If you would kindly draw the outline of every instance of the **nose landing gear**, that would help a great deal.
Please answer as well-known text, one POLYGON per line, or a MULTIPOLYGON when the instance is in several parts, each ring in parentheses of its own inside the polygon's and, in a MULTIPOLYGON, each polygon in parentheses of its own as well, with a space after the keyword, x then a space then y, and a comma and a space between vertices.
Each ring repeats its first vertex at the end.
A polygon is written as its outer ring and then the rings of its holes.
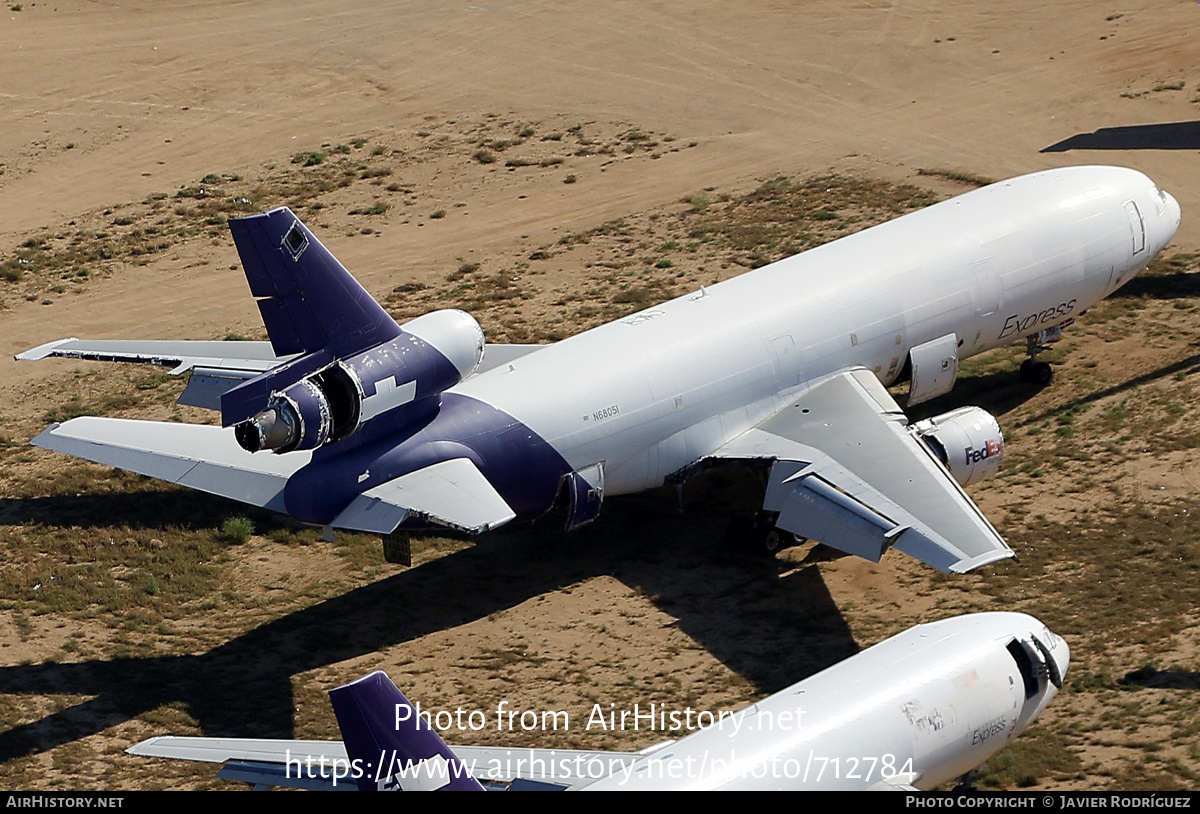
POLYGON ((1023 382, 1033 384, 1039 387, 1044 387, 1050 384, 1053 378, 1053 369, 1049 363, 1037 360, 1037 356, 1040 352, 1049 350, 1049 344, 1058 341, 1062 335, 1061 328, 1056 327, 1043 330, 1027 337, 1027 350, 1029 357, 1020 366, 1019 378, 1023 382))

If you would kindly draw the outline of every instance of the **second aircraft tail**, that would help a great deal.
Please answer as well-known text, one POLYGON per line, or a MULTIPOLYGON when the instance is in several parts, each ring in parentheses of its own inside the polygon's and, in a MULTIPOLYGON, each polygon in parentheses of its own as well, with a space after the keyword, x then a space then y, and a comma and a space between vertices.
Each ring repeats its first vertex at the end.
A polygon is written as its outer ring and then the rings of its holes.
POLYGON ((357 780, 360 790, 439 790, 480 791, 485 790, 433 728, 428 718, 420 716, 417 710, 382 671, 376 671, 329 692, 351 765, 362 770, 357 780))

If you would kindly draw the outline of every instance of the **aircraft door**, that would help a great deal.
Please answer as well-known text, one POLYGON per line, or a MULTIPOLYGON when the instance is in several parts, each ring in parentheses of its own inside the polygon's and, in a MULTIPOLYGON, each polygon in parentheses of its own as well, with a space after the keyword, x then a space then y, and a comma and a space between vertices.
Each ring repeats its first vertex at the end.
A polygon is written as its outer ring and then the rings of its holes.
POLYGON ((1144 251, 1146 242, 1144 221, 1136 202, 1130 201, 1125 202, 1125 207, 1129 220, 1132 238, 1132 252, 1134 256, 1144 251))
POLYGON ((955 383, 959 364, 957 353, 958 341, 956 333, 951 333, 912 348, 909 353, 911 365, 911 379, 909 396, 907 406, 918 404, 950 391, 955 383))
POLYGON ((1052 641, 1053 649, 1032 634, 1028 640, 1011 639, 1006 648, 1016 664, 1024 690, 1024 700, 1009 737, 1019 734, 1045 707, 1062 687, 1067 656, 1065 643, 1060 640, 1052 641), (1060 647, 1063 654, 1055 654, 1060 647))
POLYGON ((770 343, 773 371, 777 389, 782 390, 800 385, 801 369, 800 354, 793 338, 789 332, 772 339, 770 343))
POLYGON ((565 475, 570 501, 569 513, 564 530, 570 531, 594 521, 599 513, 603 499, 604 487, 604 463, 601 462, 565 475))
POLYGON ((972 263, 972 277, 975 286, 976 310, 977 316, 982 317, 990 316, 999 310, 1000 298, 1000 286, 992 258, 988 257, 972 263))

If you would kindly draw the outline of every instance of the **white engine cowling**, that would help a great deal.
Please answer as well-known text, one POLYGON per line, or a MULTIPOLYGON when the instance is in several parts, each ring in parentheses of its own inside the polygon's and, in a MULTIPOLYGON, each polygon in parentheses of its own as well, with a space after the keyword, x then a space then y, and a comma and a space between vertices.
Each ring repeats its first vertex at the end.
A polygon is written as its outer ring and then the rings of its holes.
POLYGON ((460 381, 466 379, 477 369, 483 358, 485 344, 483 330, 477 321, 466 312, 456 309, 443 309, 426 314, 404 323, 400 326, 403 331, 414 335, 431 345, 448 359, 459 372, 460 381))
POLYGON ((1004 445, 1003 434, 995 417, 979 407, 963 407, 942 415, 917 422, 910 427, 911 431, 926 444, 947 467, 954 478, 962 487, 996 475, 1003 457, 1004 445))

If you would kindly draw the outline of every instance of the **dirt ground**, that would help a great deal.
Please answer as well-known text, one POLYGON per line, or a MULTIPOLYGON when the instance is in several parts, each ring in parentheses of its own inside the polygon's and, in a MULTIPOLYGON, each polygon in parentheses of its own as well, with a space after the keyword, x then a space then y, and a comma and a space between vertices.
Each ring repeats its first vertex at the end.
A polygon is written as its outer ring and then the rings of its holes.
MULTIPOLYGON (((322 241, 397 314, 471 299, 455 285, 473 263, 492 281, 481 322, 495 341, 542 341, 604 320, 591 279, 601 243, 569 252, 561 241, 624 220, 659 244, 686 213, 748 192, 769 178, 826 175, 913 183, 942 197, 971 189, 971 178, 997 179, 1057 166, 1102 163, 1139 168, 1178 198, 1185 216, 1169 256, 1200 251, 1200 6, 1193 2, 997 2, 605 3, 190 2, 39 0, 0 13, 0 273, 0 380, 0 692, 0 776, 10 789, 219 788, 212 770, 126 757, 123 748, 158 733, 324 738, 337 732, 323 691, 377 667, 427 707, 567 709, 582 720, 595 703, 663 702, 733 709, 922 620, 973 610, 1020 609, 1036 614, 1072 642, 1071 685, 993 773, 997 785, 1049 788, 1195 788, 1200 782, 1200 669, 1194 462, 1196 261, 1164 266, 1071 329, 1054 387, 1035 394, 1015 385, 1015 349, 980 360, 941 407, 976 402, 996 412, 1009 435, 1007 474, 971 491, 1022 558, 952 581, 894 553, 878 565, 799 548, 772 564, 722 560, 713 550, 742 482, 707 481, 685 490, 682 518, 669 492, 613 502, 602 523, 566 538, 552 524, 502 532, 480 541, 421 540, 413 569, 382 563, 377 542, 348 535, 334 544, 260 513, 249 541, 230 546, 219 529, 238 508, 24 446, 62 411, 207 421, 212 417, 170 405, 178 385, 139 371, 68 362, 14 363, 11 355, 58 337, 200 339, 263 334, 222 220, 250 202, 304 206, 322 241), (78 567, 77 593, 50 604, 34 591, 78 567), (193 547, 188 586, 161 566, 170 550, 193 547)), ((638 749, 660 739, 645 733, 489 733, 459 741, 638 749)), ((675 261, 681 285, 713 281, 742 269, 705 252, 675 261)))

